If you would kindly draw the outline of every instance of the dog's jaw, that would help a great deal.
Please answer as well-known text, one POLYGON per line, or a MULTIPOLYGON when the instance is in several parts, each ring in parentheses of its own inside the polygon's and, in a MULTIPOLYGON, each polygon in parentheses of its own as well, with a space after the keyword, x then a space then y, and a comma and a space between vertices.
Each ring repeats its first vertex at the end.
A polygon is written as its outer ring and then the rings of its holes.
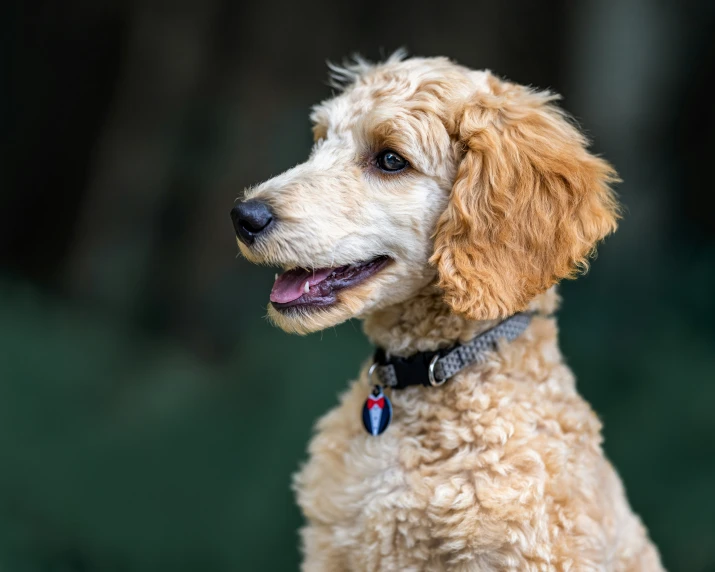
POLYGON ((316 309, 308 311, 298 308, 290 312, 277 311, 272 304, 268 304, 267 317, 273 324, 287 333, 303 335, 319 331, 346 321, 352 317, 348 308, 342 305, 316 309))

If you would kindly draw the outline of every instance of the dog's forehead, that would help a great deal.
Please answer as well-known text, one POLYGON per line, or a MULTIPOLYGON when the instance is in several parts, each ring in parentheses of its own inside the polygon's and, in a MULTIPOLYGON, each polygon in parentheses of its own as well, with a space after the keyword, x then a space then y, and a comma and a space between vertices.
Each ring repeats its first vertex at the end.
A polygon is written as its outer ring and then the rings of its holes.
POLYGON ((361 118, 371 111, 389 106, 394 108, 407 103, 409 95, 404 86, 398 87, 393 85, 391 89, 373 84, 358 84, 330 99, 325 101, 314 107, 311 117, 314 123, 318 124, 333 132, 344 132, 350 130, 361 118))
POLYGON ((403 61, 365 67, 354 74, 354 79, 341 93, 315 106, 311 115, 312 122, 332 132, 342 132, 351 129, 365 114, 376 109, 385 108, 397 111, 417 102, 429 101, 437 105, 453 100, 470 97, 474 93, 480 91, 490 91, 490 73, 486 71, 474 71, 456 64, 444 58, 432 58, 422 59, 416 58, 403 61))

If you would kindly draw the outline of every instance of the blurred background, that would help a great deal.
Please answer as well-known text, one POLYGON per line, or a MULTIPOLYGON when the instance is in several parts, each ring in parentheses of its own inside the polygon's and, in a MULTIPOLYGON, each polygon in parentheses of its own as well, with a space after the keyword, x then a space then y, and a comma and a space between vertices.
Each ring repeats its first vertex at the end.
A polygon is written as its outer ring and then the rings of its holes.
POLYGON ((299 560, 297 529, 302 522, 290 490, 291 475, 303 460, 313 421, 330 407, 371 351, 356 322, 304 338, 282 334, 263 319, 274 272, 239 260, 228 212, 244 188, 305 160, 311 144, 309 106, 329 96, 325 60, 339 61, 355 51, 376 60, 403 45, 415 55, 446 55, 472 68, 489 68, 516 81, 554 89, 625 181, 618 188, 627 210, 619 232, 605 243, 589 275, 562 287, 561 344, 581 389, 605 423, 605 449, 624 479, 633 506, 642 516, 671 571, 715 571, 715 192, 711 167, 715 150, 715 2, 643 0, 473 1, 468 3, 238 2, 233 0, 27 1, 2 4, 0 19, 0 571, 140 572, 296 570, 299 560))

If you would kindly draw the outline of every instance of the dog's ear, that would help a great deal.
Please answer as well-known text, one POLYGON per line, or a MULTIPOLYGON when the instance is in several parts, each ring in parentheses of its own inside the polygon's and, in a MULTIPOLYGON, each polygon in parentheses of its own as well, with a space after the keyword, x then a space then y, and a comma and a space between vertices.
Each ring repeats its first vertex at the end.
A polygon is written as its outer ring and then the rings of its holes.
POLYGON ((457 111, 450 126, 463 154, 447 208, 438 222, 432 261, 438 267, 440 287, 444 290, 446 302, 457 312, 474 319, 502 318, 526 308, 531 299, 563 278, 572 277, 581 269, 585 270, 598 241, 616 229, 618 204, 609 184, 618 180, 612 166, 586 151, 587 142, 563 111, 554 105, 555 95, 500 81, 490 76, 491 93, 478 93, 462 108, 457 111))

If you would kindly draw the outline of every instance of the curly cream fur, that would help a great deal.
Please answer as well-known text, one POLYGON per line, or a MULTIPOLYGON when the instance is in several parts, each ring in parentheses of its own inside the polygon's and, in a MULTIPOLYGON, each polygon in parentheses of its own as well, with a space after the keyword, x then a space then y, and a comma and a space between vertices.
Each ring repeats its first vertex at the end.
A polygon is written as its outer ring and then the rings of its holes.
POLYGON ((474 72, 442 58, 403 60, 398 55, 377 66, 361 60, 346 68, 333 67, 333 79, 342 91, 313 110, 315 146, 308 161, 250 190, 246 196, 269 203, 277 221, 268 236, 240 249, 254 263, 323 268, 389 255, 393 262, 368 281, 340 293, 337 303, 326 309, 283 312, 269 306, 269 317, 286 331, 304 333, 331 326, 353 316, 363 318, 367 337, 394 355, 406 355, 469 340, 502 317, 527 307, 538 314, 524 334, 513 343, 500 345, 483 364, 468 367, 439 389, 418 387, 388 393, 394 407, 393 423, 377 439, 365 433, 359 418, 369 390, 368 362, 334 409, 318 422, 306 464, 294 480, 299 502, 308 522, 302 532, 305 571, 661 571, 658 553, 626 499, 620 479, 603 454, 600 421, 576 390, 574 379, 558 349, 554 312, 558 302, 554 284, 584 266, 596 243, 615 228, 617 206, 609 185, 616 177, 610 165, 588 153, 584 138, 553 104, 554 96, 498 80, 488 72, 474 72), (408 159, 411 168, 400 174, 382 174, 372 165, 374 154, 389 147, 408 159))
MULTIPOLYGON (((340 406, 321 419, 309 451, 311 459, 296 478, 297 497, 309 522, 303 534, 306 552, 305 570, 645 570, 661 570, 658 557, 640 522, 628 507, 619 478, 602 453, 599 420, 576 391, 573 376, 564 364, 556 343, 555 320, 538 317, 523 337, 503 347, 485 365, 455 377, 439 391, 417 387, 390 393, 397 416, 387 432, 377 440, 365 434, 357 414, 370 390, 366 369, 341 400, 340 406)), ((454 337, 449 325, 444 340, 454 337)), ((435 310, 442 303, 434 298, 435 310)))

